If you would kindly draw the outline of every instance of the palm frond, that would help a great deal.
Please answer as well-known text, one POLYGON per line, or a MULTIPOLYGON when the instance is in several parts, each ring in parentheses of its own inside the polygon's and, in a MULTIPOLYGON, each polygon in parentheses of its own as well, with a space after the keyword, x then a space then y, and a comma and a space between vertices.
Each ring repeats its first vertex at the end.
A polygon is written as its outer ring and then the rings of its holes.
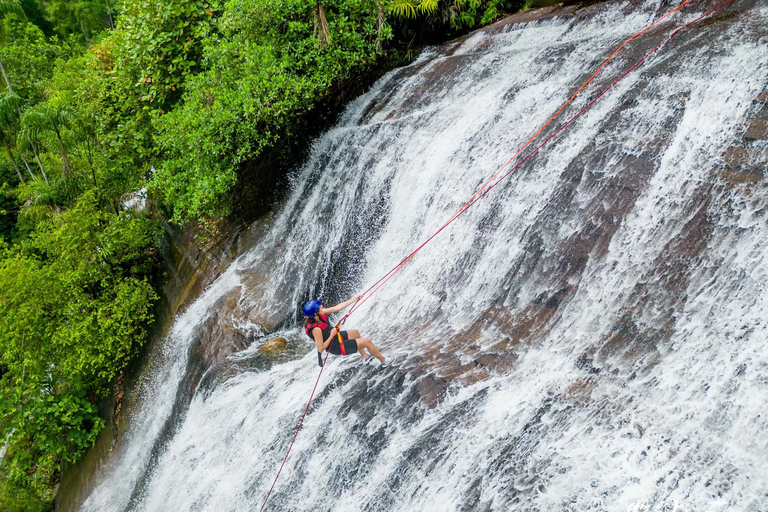
POLYGON ((52 218, 57 216, 62 212, 56 201, 54 188, 43 180, 41 177, 37 176, 25 184, 20 185, 17 189, 17 196, 23 203, 20 209, 20 217, 38 223, 52 218))
POLYGON ((0 94, 0 125, 7 126, 12 124, 18 116, 18 107, 20 103, 20 97, 14 93, 7 92, 0 94))
POLYGON ((409 0, 392 0, 386 4, 386 11, 400 18, 415 18, 417 14, 417 5, 409 0))
POLYGON ((36 106, 25 111, 22 115, 21 119, 22 129, 27 129, 36 133, 36 134, 45 129, 50 125, 50 118, 36 106))
POLYGON ((73 118, 70 112, 66 109, 66 105, 59 101, 49 100, 26 110, 21 117, 21 125, 29 127, 42 131, 49 129, 58 129, 64 126, 69 125, 73 118))
POLYGON ((23 18, 26 17, 20 2, 17 0, 0 0, 0 16, 11 13, 16 14, 23 18))
POLYGON ((22 125, 22 128, 19 132, 16 141, 17 148, 21 151, 27 153, 33 153, 35 149, 35 142, 39 136, 39 130, 34 127, 26 126, 22 125))
POLYGON ((439 0, 421 0, 421 2, 417 8, 420 14, 426 15, 430 15, 436 12, 438 7, 439 0))
POLYGON ((57 124, 64 125, 69 125, 73 118, 70 112, 66 110, 57 110, 56 113, 56 118, 57 124))

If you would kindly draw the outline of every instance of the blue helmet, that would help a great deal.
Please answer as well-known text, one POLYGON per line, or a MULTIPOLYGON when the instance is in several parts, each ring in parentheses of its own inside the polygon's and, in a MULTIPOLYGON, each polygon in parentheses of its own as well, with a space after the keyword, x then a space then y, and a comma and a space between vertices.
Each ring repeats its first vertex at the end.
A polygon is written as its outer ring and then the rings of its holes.
POLYGON ((323 303, 320 300, 314 299, 308 302, 304 305, 302 309, 303 313, 306 317, 313 317, 317 313, 323 303))

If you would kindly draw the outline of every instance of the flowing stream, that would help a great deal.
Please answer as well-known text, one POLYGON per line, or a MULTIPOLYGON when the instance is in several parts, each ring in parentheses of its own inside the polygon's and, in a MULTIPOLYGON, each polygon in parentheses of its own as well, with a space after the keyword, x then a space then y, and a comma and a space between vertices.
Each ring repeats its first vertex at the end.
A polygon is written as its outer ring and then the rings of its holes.
MULTIPOLYGON (((679 34, 432 242, 347 322, 399 361, 392 369, 362 364, 358 356, 329 358, 316 396, 266 510, 299 511, 560 511, 565 510, 768 511, 768 192, 763 177, 768 161, 768 2, 739 0, 679 34)), ((432 233, 548 119, 620 43, 672 8, 664 2, 618 2, 594 5, 567 15, 496 27, 424 52, 414 64, 391 72, 350 105, 337 125, 318 139, 269 231, 179 317, 141 391, 141 401, 114 467, 106 469, 81 510, 97 512, 161 511, 240 512, 259 510, 295 431, 318 373, 315 351, 300 326, 299 305, 316 296, 329 305, 364 290, 432 233), (250 346, 209 368, 198 384, 185 386, 192 348, 215 310, 214 322, 225 322, 248 338, 250 346), (289 347, 278 356, 263 355, 259 345, 276 336, 286 337, 289 347)), ((697 0, 627 46, 558 119, 568 119, 676 28, 718 5, 709 1, 697 0)))

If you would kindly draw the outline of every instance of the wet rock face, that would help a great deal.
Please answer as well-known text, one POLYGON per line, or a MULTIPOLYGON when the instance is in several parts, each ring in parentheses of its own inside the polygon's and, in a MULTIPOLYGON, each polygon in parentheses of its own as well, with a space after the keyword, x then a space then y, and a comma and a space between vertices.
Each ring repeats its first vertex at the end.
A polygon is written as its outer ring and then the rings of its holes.
MULTIPOLYGON (((412 326, 410 332, 426 331, 436 342, 414 358, 413 373, 428 376, 419 386, 428 405, 438 403, 449 383, 465 384, 487 379, 488 373, 504 373, 515 365, 519 344, 534 344, 546 336, 559 319, 558 309, 580 291, 589 263, 604 258, 626 218, 634 213, 637 201, 648 192, 661 158, 671 146, 690 99, 687 94, 669 96, 652 85, 652 76, 674 75, 676 64, 653 64, 643 72, 650 78, 637 82, 622 105, 600 121, 600 132, 568 165, 556 188, 522 241, 525 248, 518 260, 510 262, 506 291, 466 331, 434 333, 430 322, 412 326), (539 293, 529 304, 517 304, 519 295, 534 282, 539 293), (500 339, 491 347, 476 344, 491 331, 500 339), (563 234, 562 225, 576 226, 569 234, 563 234), (648 111, 661 112, 656 120, 646 116, 648 111), (637 117, 627 112, 647 113, 637 117)), ((752 186, 763 181, 768 164, 768 91, 755 96, 740 137, 722 153, 723 167, 713 168, 711 177, 685 198, 690 217, 682 219, 681 232, 669 241, 629 297, 621 315, 605 337, 585 356, 599 367, 631 376, 658 363, 658 345, 664 345, 675 332, 676 321, 686 306, 689 275, 701 265, 715 226, 713 219, 719 206, 712 204, 726 186, 750 195, 752 186)), ((429 108, 435 89, 448 96, 463 74, 476 67, 482 53, 493 45, 492 37, 465 50, 466 37, 440 46, 434 59, 403 70, 398 78, 404 81, 417 74, 423 79, 405 93, 409 96, 403 107, 387 116, 388 122, 429 108)), ((506 18, 485 30, 490 34, 502 34, 510 25, 555 16, 576 16, 586 20, 600 15, 601 6, 583 4, 529 11, 506 18)), ((627 67, 647 54, 666 34, 657 27, 624 49, 620 57, 627 67)), ((717 33, 726 32, 739 15, 732 12, 718 15, 702 23, 717 33)), ((378 113, 395 93, 393 88, 371 102, 364 119, 378 113)), ((682 36, 665 44, 664 52, 684 52, 688 42, 682 36)), ((597 92, 617 77, 600 74, 592 84, 597 92)), ((537 155, 520 172, 536 168, 541 156, 537 155)), ((559 58, 566 58, 569 49, 559 47, 559 58)), ((745 11, 757 4, 749 2, 740 8, 745 11)), ((557 122, 542 137, 555 129, 557 122)))
POLYGON ((236 310, 237 302, 240 298, 241 293, 239 288, 235 288, 232 292, 224 296, 214 304, 208 314, 208 318, 196 329, 195 340, 191 345, 187 375, 185 379, 189 398, 193 395, 203 375, 210 369, 222 363, 232 354, 246 348, 249 344, 249 337, 245 330, 235 326, 235 319, 232 312, 236 310))
POLYGON ((244 330, 234 326, 235 320, 233 313, 237 308, 237 303, 241 295, 240 289, 236 288, 230 294, 226 295, 216 302, 209 312, 209 316, 199 328, 197 339, 192 348, 202 360, 203 367, 207 368, 223 360, 228 356, 247 347, 248 343, 248 337, 244 330))
POLYGON ((724 152, 722 160, 725 166, 714 168, 713 173, 718 176, 730 187, 737 187, 744 184, 742 188, 745 194, 751 193, 752 186, 764 180, 768 167, 768 91, 764 91, 757 96, 753 102, 744 127, 742 136, 730 147, 724 152))

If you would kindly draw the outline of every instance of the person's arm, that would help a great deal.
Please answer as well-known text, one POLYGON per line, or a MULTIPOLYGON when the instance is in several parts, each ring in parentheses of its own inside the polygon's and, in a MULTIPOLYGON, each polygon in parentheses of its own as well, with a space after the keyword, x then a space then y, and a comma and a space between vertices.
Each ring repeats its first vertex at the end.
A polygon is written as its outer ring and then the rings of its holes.
POLYGON ((312 331, 313 338, 316 344, 318 352, 322 352, 328 348, 337 332, 335 328, 332 329, 330 335, 328 339, 324 341, 322 339, 322 330, 316 326, 312 331))
POLYGON ((353 298, 349 300, 332 307, 326 308, 321 306, 319 310, 320 313, 326 315, 332 314, 341 311, 362 298, 362 295, 353 298))

